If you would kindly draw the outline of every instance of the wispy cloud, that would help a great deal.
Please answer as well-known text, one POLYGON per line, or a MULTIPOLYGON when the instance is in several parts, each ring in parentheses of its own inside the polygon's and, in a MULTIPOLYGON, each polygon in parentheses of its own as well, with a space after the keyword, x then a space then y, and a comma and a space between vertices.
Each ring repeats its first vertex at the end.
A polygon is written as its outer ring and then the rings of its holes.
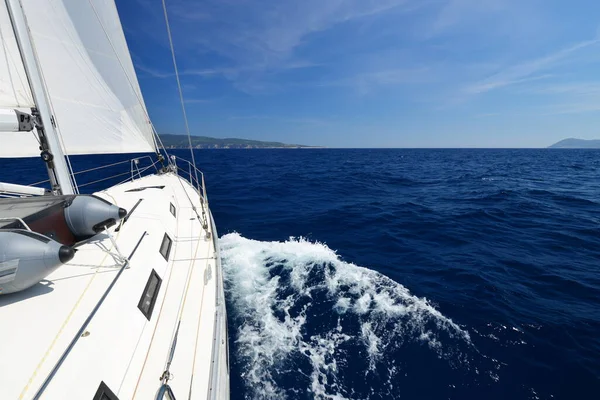
MULTIPOLYGON (((225 68, 211 68, 207 69, 195 69, 178 71, 180 76, 190 76, 211 77, 233 73, 237 73, 235 69, 225 68)), ((156 78, 171 78, 175 76, 175 72, 173 71, 159 70, 145 65, 141 63, 137 62, 135 66, 138 71, 141 71, 151 77, 156 78)))
POLYGON ((213 103, 221 99, 219 98, 208 98, 204 99, 200 98, 185 98, 184 102, 187 104, 196 104, 201 103, 199 104, 213 103))
POLYGON ((495 117, 501 115, 501 114, 497 112, 493 112, 491 113, 483 113, 475 115, 474 118, 484 118, 495 117))
POLYGON ((256 121, 272 121, 284 123, 289 123, 306 125, 315 126, 325 126, 334 124, 334 119, 329 119, 306 117, 286 117, 271 115, 260 115, 233 115, 227 119, 237 121, 237 120, 256 121))
MULTIPOLYGON (((198 69, 186 69, 178 71, 181 77, 198 77, 206 79, 222 78, 233 81, 239 81, 240 86, 244 84, 243 76, 252 76, 258 73, 267 74, 272 74, 281 73, 287 71, 318 67, 320 64, 304 61, 291 61, 280 65, 276 70, 271 71, 260 65, 241 65, 238 67, 225 67, 198 69)), ((166 70, 161 70, 147 66, 140 62, 136 62, 135 66, 137 70, 143 72, 143 76, 160 79, 174 78, 175 74, 174 71, 166 70)), ((193 84, 187 83, 183 85, 193 86, 193 84)))
POLYGON ((578 114, 594 112, 600 112, 600 99, 596 99, 595 101, 577 102, 570 102, 552 105, 544 108, 542 115, 549 115, 572 114, 578 114))
MULTIPOLYGON (((386 126, 397 127, 400 119, 415 132, 454 131, 458 137, 477 127, 496 129, 499 120, 534 129, 540 115, 561 114, 552 121, 583 120, 566 114, 600 112, 600 82, 596 73, 600 60, 599 2, 587 0, 585 5, 540 0, 169 0, 167 4, 182 81, 189 104, 215 102, 210 96, 222 96, 214 106, 196 108, 198 113, 205 112, 217 131, 254 129, 254 133, 286 131, 290 135, 296 125, 303 134, 326 131, 341 132, 366 130, 377 131, 386 126), (325 109, 332 117, 323 119, 325 109)), ((116 0, 120 8, 129 12, 129 22, 124 23, 142 85, 168 88, 174 79, 160 0, 116 0)), ((149 90, 158 103, 165 101, 157 90, 149 90)), ((394 142, 397 132, 390 130, 389 144, 394 142)))
POLYGON ((531 87, 526 90, 529 93, 547 95, 551 94, 562 95, 584 96, 593 95, 600 95, 600 82, 596 81, 590 81, 588 82, 580 82, 558 83, 552 83, 547 85, 535 87, 531 87))
POLYGON ((441 3, 441 5, 437 10, 433 12, 434 17, 430 23, 426 25, 425 36, 432 37, 469 23, 479 20, 484 16, 488 16, 493 15, 499 12, 510 10, 510 1, 504 0, 448 0, 441 3))
POLYGON ((329 29, 338 24, 379 14, 409 4, 409 0, 336 0, 324 2, 320 0, 291 1, 271 0, 232 0, 228 1, 212 0, 201 2, 180 2, 174 2, 172 9, 175 16, 183 25, 203 23, 210 28, 207 35, 193 38, 195 42, 233 61, 268 67, 291 58, 295 49, 302 45, 308 35, 329 29))
POLYGON ((560 63, 568 62, 569 57, 582 50, 591 47, 600 43, 600 39, 596 38, 595 39, 583 41, 561 49, 545 56, 523 62, 507 67, 483 80, 469 86, 465 89, 465 93, 478 94, 517 84, 550 78, 553 74, 541 73, 546 72, 560 63))
MULTIPOLYGON (((313 68, 322 65, 321 61, 302 49, 313 42, 313 36, 343 24, 370 19, 392 12, 408 12, 417 8, 420 3, 414 0, 334 0, 330 1, 312 0, 297 1, 281 0, 209 0, 200 2, 187 0, 172 0, 168 6, 171 23, 178 53, 199 61, 207 67, 198 69, 185 67, 182 62, 181 76, 196 76, 204 78, 222 77, 231 82, 237 89, 247 92, 269 92, 275 85, 273 77, 279 73, 313 68), (178 38, 185 37, 184 41, 178 38)), ((135 65, 149 77, 158 78, 168 78, 172 76, 172 71, 149 68, 141 64, 135 65)), ((157 21, 162 18, 157 7, 145 0, 137 0, 157 21)))
MULTIPOLYGON (((417 25, 429 39, 481 20, 483 16, 503 20, 498 15, 512 15, 522 8, 516 0, 303 0, 207 0, 203 1, 171 0, 169 8, 175 39, 185 37, 183 41, 176 41, 178 50, 203 64, 205 68, 182 68, 181 76, 207 78, 223 77, 240 91, 253 94, 278 92, 282 88, 278 73, 322 67, 323 73, 311 76, 313 86, 329 86, 348 87, 360 93, 368 93, 380 86, 430 82, 433 76, 417 70, 431 60, 409 60, 420 52, 409 49, 412 44, 404 43, 411 35, 402 37, 404 25, 417 25), (339 38, 337 43, 319 44, 321 34, 343 28, 352 22, 355 32, 361 25, 367 28, 355 37, 364 47, 359 48, 352 38, 339 38), (399 41, 395 51, 406 53, 403 57, 392 56, 380 63, 381 52, 368 47, 370 34, 373 47, 379 46, 379 39, 394 38, 399 41), (345 60, 338 60, 322 50, 326 46, 335 53, 342 46, 345 60), (379 24, 387 18, 387 23, 381 25, 384 33, 377 33, 379 24), (405 16, 411 14, 417 17, 414 22, 405 16)), ((526 78, 516 71, 512 80, 510 72, 502 81, 481 82, 466 91, 486 91, 526 78)), ((174 74, 167 70, 157 70, 138 64, 139 70, 154 78, 169 78, 174 74)), ((152 8, 148 0, 138 0, 147 8, 152 8)), ((159 9, 151 12, 160 19, 159 9)), ((437 75, 434 80, 440 81, 443 76, 437 75)), ((493 20, 484 28, 489 30, 493 20)))
POLYGON ((365 95, 382 86, 387 87, 401 85, 415 85, 432 82, 436 79, 433 71, 430 68, 422 67, 420 68, 386 68, 378 70, 363 72, 357 72, 345 77, 325 80, 315 82, 315 86, 331 87, 351 88, 361 95, 365 95))
POLYGON ((600 82, 596 81, 582 82, 556 83, 531 88, 527 88, 526 93, 539 96, 543 96, 550 104, 543 107, 543 115, 566 114, 576 114, 600 111, 600 82))
POLYGON ((553 74, 546 74, 537 76, 517 77, 511 77, 509 75, 501 76, 494 75, 492 78, 484 80, 466 88, 465 92, 469 94, 478 94, 509 86, 515 85, 552 78, 553 74))

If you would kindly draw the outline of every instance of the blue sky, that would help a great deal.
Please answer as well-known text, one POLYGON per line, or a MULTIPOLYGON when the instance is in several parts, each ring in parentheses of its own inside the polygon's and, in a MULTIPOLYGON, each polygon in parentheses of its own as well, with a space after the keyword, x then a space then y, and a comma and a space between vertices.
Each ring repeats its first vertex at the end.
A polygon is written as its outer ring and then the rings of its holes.
MULTIPOLYGON (((192 134, 219 137, 235 137, 337 147, 544 147, 565 137, 600 138, 600 0, 168 0, 167 4, 192 134)), ((160 0, 116 0, 149 113, 160 133, 184 133, 183 125, 160 0)))

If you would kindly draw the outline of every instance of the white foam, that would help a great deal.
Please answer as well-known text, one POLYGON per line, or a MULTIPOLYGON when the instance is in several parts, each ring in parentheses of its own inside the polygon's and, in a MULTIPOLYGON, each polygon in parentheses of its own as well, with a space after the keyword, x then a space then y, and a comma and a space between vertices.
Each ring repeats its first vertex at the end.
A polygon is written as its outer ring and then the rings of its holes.
POLYGON ((338 371, 337 358, 338 349, 341 344, 351 339, 351 336, 345 334, 340 332, 341 328, 331 332, 327 332, 322 335, 312 336, 308 342, 301 342, 300 347, 300 351, 309 358, 312 367, 311 376, 311 394, 316 398, 323 399, 340 400, 347 399, 339 392, 339 388, 335 378, 338 371))
MULTIPOLYGON (((253 397, 263 399, 284 399, 290 393, 288 388, 278 387, 278 376, 291 368, 288 362, 300 360, 312 368, 312 372, 302 371, 310 380, 310 387, 297 390, 309 390, 310 397, 325 399, 344 399, 346 395, 355 398, 352 388, 344 387, 338 378, 341 366, 353 361, 346 359, 344 345, 360 346, 367 358, 368 370, 373 373, 391 347, 397 348, 407 341, 424 343, 441 358, 447 355, 440 336, 448 337, 470 344, 469 334, 450 319, 444 316, 425 299, 414 296, 402 285, 374 271, 342 261, 335 252, 323 244, 292 238, 284 242, 264 242, 247 239, 235 232, 220 238, 221 252, 228 294, 234 309, 230 311, 239 325, 237 332, 232 332, 237 346, 236 358, 241 361, 244 381, 253 397), (324 329, 316 334, 306 333, 311 310, 320 310, 324 303, 329 309, 328 319, 337 319, 337 325, 324 323, 324 329), (359 332, 343 332, 343 321, 348 318, 356 319, 360 325, 359 332)), ((384 365, 386 372, 396 374, 396 366, 384 365)), ((391 386, 393 375, 387 379, 391 386)))

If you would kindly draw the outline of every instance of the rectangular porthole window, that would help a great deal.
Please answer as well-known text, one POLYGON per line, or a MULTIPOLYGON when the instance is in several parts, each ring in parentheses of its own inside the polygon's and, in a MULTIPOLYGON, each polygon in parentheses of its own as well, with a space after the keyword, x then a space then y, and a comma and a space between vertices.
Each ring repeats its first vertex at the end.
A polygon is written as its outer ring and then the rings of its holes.
POLYGON ((93 399, 94 400, 118 400, 118 398, 108 387, 104 382, 101 382, 99 387, 93 399))
POLYGON ((173 216, 176 217, 176 210, 175 206, 171 203, 170 204, 170 211, 173 216))
POLYGON ((172 244, 172 241, 170 237, 165 233, 163 240, 160 247, 160 253, 167 261, 169 260, 169 256, 172 244))
POLYGON ((150 320, 152 313, 159 291, 162 281, 160 277, 153 269, 145 287, 141 298, 139 302, 138 307, 147 319, 150 320))

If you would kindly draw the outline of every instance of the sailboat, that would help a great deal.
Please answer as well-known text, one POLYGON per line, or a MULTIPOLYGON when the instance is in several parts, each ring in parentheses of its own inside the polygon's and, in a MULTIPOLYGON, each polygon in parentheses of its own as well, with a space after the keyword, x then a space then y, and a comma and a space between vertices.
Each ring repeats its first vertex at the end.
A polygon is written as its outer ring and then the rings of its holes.
MULTIPOLYGON (((77 399, 112 400, 135 399, 229 399, 229 375, 227 322, 217 232, 210 210, 203 175, 196 167, 192 152, 192 162, 166 154, 148 116, 114 0, 1 0, 0 11, 0 156, 13 158, 39 156, 49 175, 48 186, 29 186, 21 182, 0 182, 0 311, 0 399, 77 399), (72 171, 69 155, 150 153, 154 156, 137 156, 125 162, 124 182, 92 194, 80 194, 77 180, 82 176, 72 171), (151 159, 147 168, 140 168, 141 158, 151 159)), ((168 30, 174 64, 177 71, 171 36, 168 30)))

